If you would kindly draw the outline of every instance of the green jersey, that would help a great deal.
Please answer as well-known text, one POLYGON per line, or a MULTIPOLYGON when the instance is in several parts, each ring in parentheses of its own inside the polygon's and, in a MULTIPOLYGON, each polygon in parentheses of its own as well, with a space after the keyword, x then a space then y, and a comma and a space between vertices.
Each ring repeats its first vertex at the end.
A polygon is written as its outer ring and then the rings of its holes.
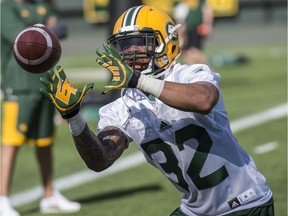
POLYGON ((35 3, 22 3, 16 0, 5 0, 1 2, 1 72, 1 87, 4 94, 17 94, 25 92, 38 91, 39 93, 39 88, 43 86, 39 79, 44 74, 33 74, 26 71, 21 68, 17 63, 14 58, 12 49, 13 47, 13 42, 19 32, 28 26, 30 26, 39 23, 45 24, 48 17, 52 15, 56 16, 50 6, 42 1, 38 1, 35 3))
POLYGON ((187 16, 185 20, 185 21, 187 25, 187 29, 195 29, 198 25, 202 23, 203 19, 202 7, 205 2, 205 0, 187 0, 183 2, 187 5, 188 5, 189 9, 188 15, 187 16))

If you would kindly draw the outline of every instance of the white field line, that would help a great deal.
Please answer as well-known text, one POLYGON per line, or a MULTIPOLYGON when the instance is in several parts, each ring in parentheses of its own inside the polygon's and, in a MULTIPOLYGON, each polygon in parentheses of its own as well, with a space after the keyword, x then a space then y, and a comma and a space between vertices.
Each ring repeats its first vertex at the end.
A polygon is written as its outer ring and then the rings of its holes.
POLYGON ((278 146, 278 143, 276 142, 270 142, 259 146, 256 146, 254 149, 254 153, 257 154, 264 154, 271 151, 275 150, 278 146))
MULTIPOLYGON (((125 157, 121 158, 117 161, 108 169, 99 173, 93 171, 88 169, 72 174, 68 176, 57 179, 54 183, 55 188, 58 190, 63 190, 73 188, 95 180, 102 177, 106 176, 128 169, 135 167, 145 162, 145 159, 142 153, 138 152, 125 157)), ((32 188, 11 196, 11 201, 12 205, 16 207, 19 206, 30 203, 38 199, 42 196, 43 191, 41 186, 37 186, 32 188)))
MULTIPOLYGON (((135 167, 145 162, 143 155, 139 152, 122 158, 115 162, 116 163, 103 172, 97 173, 90 170, 86 170, 64 177, 58 179, 54 182, 56 189, 61 190, 69 189, 90 182, 108 175, 111 175, 118 172, 135 167)), ((283 104, 263 112, 248 116, 231 122, 231 127, 234 133, 241 131, 250 127, 256 126, 265 123, 282 117, 287 116, 287 104, 283 104)), ((32 188, 11 196, 11 201, 12 205, 16 207, 19 206, 30 203, 41 198, 42 192, 42 186, 37 186, 32 188)))
POLYGON ((247 127, 251 127, 263 124, 272 120, 284 117, 285 116, 287 116, 287 106, 288 104, 285 104, 278 106, 259 113, 247 116, 231 122, 231 128, 234 133, 238 132, 247 128, 247 127))

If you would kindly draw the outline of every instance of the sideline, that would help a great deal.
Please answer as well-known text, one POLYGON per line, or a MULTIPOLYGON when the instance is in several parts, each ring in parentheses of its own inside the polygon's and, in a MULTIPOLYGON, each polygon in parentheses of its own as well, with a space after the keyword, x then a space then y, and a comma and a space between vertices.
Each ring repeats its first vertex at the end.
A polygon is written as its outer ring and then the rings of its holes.
MULTIPOLYGON (((122 158, 115 162, 115 164, 108 169, 102 172, 98 173, 88 170, 81 171, 68 176, 57 179, 54 183, 57 190, 65 190, 73 188, 106 176, 111 175, 118 172, 132 168, 144 163, 146 161, 142 153, 138 152, 122 158)), ((278 106, 259 113, 247 116, 231 122, 231 127, 233 132, 236 133, 248 128, 263 124, 267 122, 287 116, 287 103, 282 105, 278 106)), ((37 200, 41 198, 42 192, 42 186, 37 186, 19 193, 11 196, 11 202, 14 207, 18 207, 32 202, 37 200)))

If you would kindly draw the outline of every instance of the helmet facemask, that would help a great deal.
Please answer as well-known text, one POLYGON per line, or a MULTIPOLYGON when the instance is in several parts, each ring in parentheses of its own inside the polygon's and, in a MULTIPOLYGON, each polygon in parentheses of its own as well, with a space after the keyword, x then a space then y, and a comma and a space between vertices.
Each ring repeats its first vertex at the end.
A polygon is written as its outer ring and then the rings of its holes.
POLYGON ((111 36, 108 40, 117 50, 122 57, 123 60, 134 70, 140 71, 142 73, 148 75, 156 75, 165 69, 164 67, 168 65, 169 61, 167 61, 164 65, 160 66, 156 63, 161 59, 165 59, 166 54, 162 53, 165 48, 165 42, 163 37, 159 31, 155 31, 149 28, 145 28, 141 30, 131 31, 127 31, 119 32, 111 36))

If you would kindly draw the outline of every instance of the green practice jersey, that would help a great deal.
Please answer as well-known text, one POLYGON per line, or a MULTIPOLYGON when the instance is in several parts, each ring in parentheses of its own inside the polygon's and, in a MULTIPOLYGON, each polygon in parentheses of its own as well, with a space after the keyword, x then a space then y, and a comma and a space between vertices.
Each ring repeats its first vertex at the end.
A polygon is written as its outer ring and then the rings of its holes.
POLYGON ((187 0, 183 2, 189 6, 189 11, 187 16, 185 20, 185 21, 187 25, 187 29, 195 29, 198 25, 202 23, 203 19, 202 11, 202 7, 205 2, 205 0, 187 0))
POLYGON ((16 0, 5 0, 1 2, 1 87, 4 94, 20 94, 25 92, 38 91, 39 93, 39 88, 43 86, 39 79, 44 74, 34 74, 27 72, 20 67, 15 60, 13 54, 13 42, 19 32, 29 26, 39 23, 45 24, 48 17, 52 15, 57 16, 50 7, 50 6, 42 1, 38 1, 35 3, 22 3, 16 0))

